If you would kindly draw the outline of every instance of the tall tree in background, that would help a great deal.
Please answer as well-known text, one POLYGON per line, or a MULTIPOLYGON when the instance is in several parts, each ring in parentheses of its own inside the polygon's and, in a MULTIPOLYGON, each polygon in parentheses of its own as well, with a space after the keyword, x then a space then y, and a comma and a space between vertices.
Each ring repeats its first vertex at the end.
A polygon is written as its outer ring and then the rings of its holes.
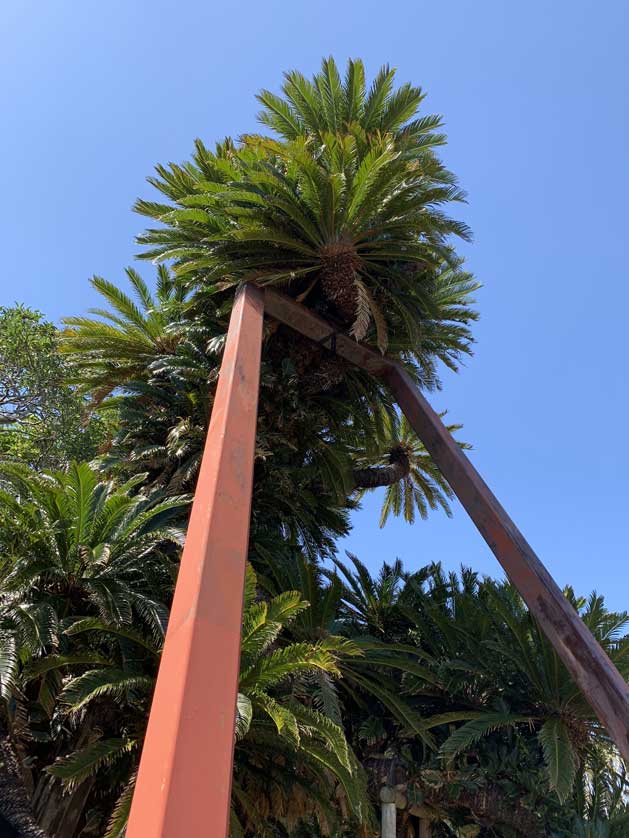
POLYGON ((74 458, 89 458, 95 455, 105 433, 102 423, 87 416, 87 404, 68 382, 68 370, 58 350, 58 333, 54 325, 45 321, 40 313, 20 305, 9 308, 0 308, 0 459, 17 459, 31 463, 35 468, 55 468, 74 458))

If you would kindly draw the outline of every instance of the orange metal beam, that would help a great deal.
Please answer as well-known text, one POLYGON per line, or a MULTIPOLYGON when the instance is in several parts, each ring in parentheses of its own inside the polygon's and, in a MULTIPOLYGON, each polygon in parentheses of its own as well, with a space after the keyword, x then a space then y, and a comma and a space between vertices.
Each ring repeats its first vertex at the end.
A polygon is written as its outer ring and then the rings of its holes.
POLYGON ((265 312, 313 340, 326 343, 345 359, 378 377, 388 386, 408 420, 513 583, 625 759, 629 762, 629 687, 561 591, 547 570, 522 535, 401 365, 382 356, 342 334, 336 335, 332 326, 313 312, 280 292, 270 288, 265 290, 265 312))
POLYGON ((237 296, 232 313, 223 360, 185 544, 127 831, 128 838, 222 838, 228 833, 245 567, 248 545, 264 304, 262 291, 247 285, 237 296))

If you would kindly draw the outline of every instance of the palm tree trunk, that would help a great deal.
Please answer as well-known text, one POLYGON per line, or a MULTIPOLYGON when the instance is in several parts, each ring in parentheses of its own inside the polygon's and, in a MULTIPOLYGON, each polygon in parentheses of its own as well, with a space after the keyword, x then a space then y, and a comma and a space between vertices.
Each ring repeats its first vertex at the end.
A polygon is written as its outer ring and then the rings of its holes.
POLYGON ((322 291, 327 300, 331 303, 336 311, 349 326, 356 318, 358 296, 355 282, 356 270, 360 261, 357 256, 353 245, 346 243, 335 243, 321 248, 320 252, 322 267, 319 277, 322 291))
POLYGON ((383 466, 370 467, 353 470, 353 477, 356 488, 369 489, 393 485, 408 476, 410 472, 410 461, 408 455, 405 450, 401 448, 396 448, 389 454, 390 464, 383 466))
POLYGON ((8 736, 0 731, 0 823, 5 829, 2 834, 12 835, 16 838, 48 838, 47 834, 39 827, 33 815, 21 773, 19 759, 8 736), (11 834, 9 827, 13 830, 11 834), (8 824, 9 828, 4 827, 8 824))

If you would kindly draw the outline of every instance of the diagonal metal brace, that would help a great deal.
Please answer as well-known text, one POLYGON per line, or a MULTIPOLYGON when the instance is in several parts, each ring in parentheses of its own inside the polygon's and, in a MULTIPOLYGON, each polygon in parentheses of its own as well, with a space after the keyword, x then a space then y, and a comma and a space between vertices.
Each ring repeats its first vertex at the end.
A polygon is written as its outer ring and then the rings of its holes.
MULTIPOLYGON (((337 334, 336 353, 353 364, 379 378, 394 395, 402 411, 521 596, 626 761, 629 761, 629 687, 499 502, 401 365, 380 355, 343 334, 337 334)), ((330 324, 313 312, 275 289, 267 288, 264 292, 266 313, 318 343, 330 333, 330 324)))

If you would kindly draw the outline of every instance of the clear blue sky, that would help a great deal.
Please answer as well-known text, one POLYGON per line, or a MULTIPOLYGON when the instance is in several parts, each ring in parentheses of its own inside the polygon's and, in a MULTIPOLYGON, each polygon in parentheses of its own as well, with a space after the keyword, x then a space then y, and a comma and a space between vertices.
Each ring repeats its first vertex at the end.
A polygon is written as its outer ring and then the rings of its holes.
MULTIPOLYGON (((560 583, 572 582, 579 591, 600 590, 614 607, 629 607, 626 415, 629 409, 627 386, 627 195, 629 191, 629 6, 622 0, 527 0, 453 0, 449 2, 346 0, 240 2, 115 0, 104 3, 63 0, 4 2, 0 14, 0 157, 2 161, 1 241, 3 258, 0 305, 23 300, 52 318, 80 313, 95 301, 86 279, 95 272, 117 281, 137 250, 132 240, 144 223, 129 210, 137 195, 151 195, 144 181, 155 163, 184 160, 196 135, 209 142, 253 129, 258 87, 278 88, 283 70, 296 67, 309 74, 325 55, 362 57, 372 72, 386 61, 399 67, 399 78, 421 84, 428 91, 427 110, 444 114, 450 141, 444 156, 470 194, 465 217, 475 231, 475 242, 467 251, 470 266, 482 282, 476 354, 459 376, 447 375, 435 404, 466 425, 464 437, 475 444, 474 462, 560 583)), ((347 544, 373 567, 398 555, 410 568, 438 558, 451 568, 463 563, 490 574, 499 567, 461 509, 412 527, 396 522, 379 532, 375 498, 355 518, 356 527, 347 544)))

